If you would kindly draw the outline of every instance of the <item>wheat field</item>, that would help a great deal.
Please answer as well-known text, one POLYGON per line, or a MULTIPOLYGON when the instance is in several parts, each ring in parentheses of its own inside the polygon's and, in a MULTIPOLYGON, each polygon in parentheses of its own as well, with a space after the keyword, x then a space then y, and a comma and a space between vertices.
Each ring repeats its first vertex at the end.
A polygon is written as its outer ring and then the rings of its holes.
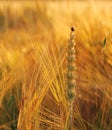
POLYGON ((62 1, 40 1, 0 1, 0 130, 112 130, 112 56, 112 2, 108 0, 100 1, 89 0, 81 1, 72 0, 62 1), (72 83, 74 92, 73 99, 67 97, 67 93, 70 93, 69 86, 70 83, 72 83), (69 71, 73 74, 73 84, 68 78, 69 71), (76 60, 73 60, 73 63, 69 64, 70 60, 68 56, 75 56, 76 60), (73 41, 76 46, 69 47, 73 41), (68 55, 71 54, 68 49, 73 49, 72 55, 68 55), (72 36, 71 27, 74 32, 73 37, 72 36), (67 127, 71 125, 71 128, 67 127), (73 70, 75 66, 75 71, 73 70))

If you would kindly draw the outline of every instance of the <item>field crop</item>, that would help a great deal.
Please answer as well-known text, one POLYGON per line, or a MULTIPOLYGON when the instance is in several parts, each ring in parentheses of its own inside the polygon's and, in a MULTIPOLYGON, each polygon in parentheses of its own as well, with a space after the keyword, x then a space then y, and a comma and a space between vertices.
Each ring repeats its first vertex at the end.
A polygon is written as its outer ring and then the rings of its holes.
POLYGON ((108 0, 102 1, 95 1, 91 0, 85 1, 60 1, 49 1, 0 1, 0 130, 112 130, 112 56, 112 2, 108 0))

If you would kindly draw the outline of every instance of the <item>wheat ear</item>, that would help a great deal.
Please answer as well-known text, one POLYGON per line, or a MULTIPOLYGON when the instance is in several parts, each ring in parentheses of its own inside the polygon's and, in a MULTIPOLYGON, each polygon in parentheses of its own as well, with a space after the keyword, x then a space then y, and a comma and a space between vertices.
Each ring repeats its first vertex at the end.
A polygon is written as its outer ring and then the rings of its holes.
POLYGON ((74 98, 76 94, 75 90, 76 86, 76 55, 75 51, 76 53, 76 48, 75 35, 75 31, 73 27, 71 29, 70 38, 68 44, 68 54, 67 58, 68 56, 67 67, 68 65, 67 74, 67 95, 69 110, 69 112, 67 120, 66 130, 73 130, 73 106, 74 98))

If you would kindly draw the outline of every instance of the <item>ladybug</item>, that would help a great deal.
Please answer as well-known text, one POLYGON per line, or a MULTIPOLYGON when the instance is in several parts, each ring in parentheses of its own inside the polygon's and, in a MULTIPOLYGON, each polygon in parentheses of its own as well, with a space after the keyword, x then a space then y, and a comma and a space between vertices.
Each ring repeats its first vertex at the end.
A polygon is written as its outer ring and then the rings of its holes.
POLYGON ((71 27, 71 31, 75 31, 74 27, 71 27))

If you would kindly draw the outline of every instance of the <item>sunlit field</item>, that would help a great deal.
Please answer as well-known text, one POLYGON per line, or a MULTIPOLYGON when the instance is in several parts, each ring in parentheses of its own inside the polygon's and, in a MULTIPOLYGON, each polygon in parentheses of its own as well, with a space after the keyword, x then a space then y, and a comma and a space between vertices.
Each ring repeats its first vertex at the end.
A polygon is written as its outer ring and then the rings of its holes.
POLYGON ((108 0, 102 1, 95 1, 91 0, 85 1, 77 1, 73 0, 63 1, 43 1, 18 1, 14 2, 8 1, 0 1, 0 130, 112 130, 112 2, 108 0))

